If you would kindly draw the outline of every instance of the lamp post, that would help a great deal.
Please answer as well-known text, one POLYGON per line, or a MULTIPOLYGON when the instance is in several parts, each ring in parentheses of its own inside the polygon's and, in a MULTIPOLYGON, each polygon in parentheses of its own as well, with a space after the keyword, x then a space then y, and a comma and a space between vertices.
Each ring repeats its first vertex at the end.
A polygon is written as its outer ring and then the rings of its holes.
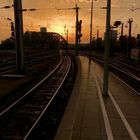
POLYGON ((15 25, 15 31, 16 35, 15 33, 16 38, 15 36, 16 44, 16 68, 18 73, 23 73, 24 71, 24 54, 23 49, 24 51, 23 46, 23 25, 22 10, 22 1, 20 0, 14 0, 14 9, 15 25))
POLYGON ((110 25, 110 21, 111 7, 111 0, 107 0, 107 7, 106 22, 106 28, 105 43, 105 48, 104 63, 104 73, 103 88, 103 96, 108 96, 108 75, 109 65, 108 67, 109 63, 109 54, 110 40, 110 28, 111 30, 110 25))
POLYGON ((38 10, 34 8, 30 9, 22 9, 22 0, 14 0, 14 6, 13 4, 14 10, 15 26, 15 36, 16 52, 16 67, 17 73, 21 74, 24 73, 25 69, 24 66, 25 68, 24 63, 24 50, 23 46, 24 48, 23 43, 23 12, 26 11, 34 11, 38 10))
POLYGON ((91 11, 90 24, 90 42, 89 55, 89 64, 91 64, 91 60, 92 46, 92 30, 93 16, 93 0, 91 0, 91 11))
POLYGON ((128 44, 129 44, 127 48, 127 58, 130 59, 131 51, 131 36, 132 32, 131 34, 132 30, 132 26, 133 20, 132 18, 129 18, 128 22, 129 26, 128 39, 128 44))
POLYGON ((76 10, 76 29, 75 33, 76 31, 75 36, 76 34, 75 38, 77 39, 75 39, 76 51, 76 57, 78 54, 78 20, 79 16, 78 18, 79 14, 79 6, 78 8, 77 3, 75 8, 76 10))
MULTIPOLYGON (((92 0, 91 1, 91 11, 90 24, 90 42, 89 55, 89 64, 91 64, 91 58, 92 44, 92 28, 93 24, 92 26, 93 22, 93 2, 94 1, 92 0)), ((98 0, 94 0, 95 2, 96 1, 98 0)))
POLYGON ((64 32, 66 39, 65 39, 67 42, 67 50, 68 48, 68 29, 66 25, 66 23, 64 27, 64 32))

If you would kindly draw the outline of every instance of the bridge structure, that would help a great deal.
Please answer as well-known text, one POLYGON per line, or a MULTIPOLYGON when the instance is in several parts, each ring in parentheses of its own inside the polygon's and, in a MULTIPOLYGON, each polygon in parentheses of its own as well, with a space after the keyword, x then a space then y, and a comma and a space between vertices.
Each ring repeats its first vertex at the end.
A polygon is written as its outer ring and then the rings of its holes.
POLYGON ((27 31, 26 33, 25 31, 24 38, 25 46, 32 47, 40 46, 45 47, 54 48, 58 48, 58 49, 60 48, 65 49, 68 43, 61 35, 55 32, 37 32, 27 31))

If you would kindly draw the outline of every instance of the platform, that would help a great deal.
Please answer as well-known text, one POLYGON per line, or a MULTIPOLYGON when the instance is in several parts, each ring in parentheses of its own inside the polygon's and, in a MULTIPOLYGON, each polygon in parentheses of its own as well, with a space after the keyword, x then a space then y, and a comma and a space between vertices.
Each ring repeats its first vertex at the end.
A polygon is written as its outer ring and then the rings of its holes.
POLYGON ((136 140, 140 139, 140 96, 123 82, 111 73, 109 73, 109 97, 102 97, 102 90, 103 68, 97 63, 92 61, 90 66, 89 61, 86 57, 81 56, 77 58, 78 68, 78 73, 73 91, 65 111, 59 127, 54 140, 132 140, 136 140))

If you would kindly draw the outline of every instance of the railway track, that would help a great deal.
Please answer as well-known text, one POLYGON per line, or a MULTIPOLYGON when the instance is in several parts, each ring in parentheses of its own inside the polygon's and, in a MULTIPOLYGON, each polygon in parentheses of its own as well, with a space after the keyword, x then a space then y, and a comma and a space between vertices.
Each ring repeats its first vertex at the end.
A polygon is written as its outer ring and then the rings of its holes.
MULTIPOLYGON (((49 58, 57 56, 56 55, 56 53, 52 54, 50 54, 46 55, 41 53, 41 54, 30 55, 26 57, 25 58, 25 63, 26 67, 29 66, 33 65, 34 64, 35 64, 42 62, 47 60, 45 59, 49 59, 49 58)), ((0 63, 0 75, 10 72, 11 70, 15 70, 16 68, 16 63, 15 59, 12 58, 12 59, 5 61, 7 62, 0 63)))
POLYGON ((28 139, 28 138, 32 133, 32 132, 39 123, 44 114, 49 109, 56 97, 68 74, 71 66, 71 62, 69 58, 69 57, 64 56, 63 59, 59 65, 52 71, 40 82, 19 99, 17 100, 11 105, 2 111, 1 110, 0 117, 0 139, 14 139, 18 140, 23 139, 28 139))
MULTIPOLYGON (((109 60, 109 70, 114 74, 121 79, 134 90, 136 94, 140 94, 140 86, 139 88, 140 80, 140 69, 136 68, 135 67, 125 63, 123 61, 117 60, 112 58, 112 59, 109 60)), ((104 58, 102 56, 94 55, 93 54, 92 59, 102 64, 104 64, 104 58)))

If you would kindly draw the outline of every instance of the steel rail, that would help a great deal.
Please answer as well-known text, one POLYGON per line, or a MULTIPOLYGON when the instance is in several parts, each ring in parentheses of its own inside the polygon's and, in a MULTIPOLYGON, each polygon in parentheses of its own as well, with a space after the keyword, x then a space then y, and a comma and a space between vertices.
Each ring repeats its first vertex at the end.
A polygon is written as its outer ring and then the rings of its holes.
POLYGON ((120 71, 126 75, 138 81, 139 82, 140 82, 140 78, 136 76, 131 72, 127 70, 122 67, 118 67, 113 65, 114 64, 109 64, 109 66, 116 69, 120 71))
MULTIPOLYGON (((110 67, 114 68, 125 74, 126 75, 136 80, 136 81, 140 82, 140 78, 135 75, 131 72, 129 70, 124 69, 124 67, 121 66, 118 66, 119 65, 115 66, 116 64, 115 63, 109 64, 110 67), (117 67, 118 66, 118 67, 117 67)), ((104 63, 103 60, 100 60, 101 59, 95 58, 94 56, 93 59, 103 64, 104 63)))
MULTIPOLYGON (((134 80, 132 81, 134 82, 136 83, 133 85, 130 83, 131 81, 128 81, 129 80, 131 79, 129 79, 128 78, 127 82, 126 82, 124 78, 123 80, 126 84, 127 83, 127 86, 128 84, 130 88, 131 86, 131 90, 132 89, 138 94, 139 94, 139 90, 138 86, 140 82, 140 80, 139 76, 135 75, 135 73, 133 73, 126 69, 123 69, 125 68, 121 66, 121 67, 115 64, 109 64, 109 67, 116 70, 117 71, 127 76, 127 79, 128 77, 134 80)), ((104 64, 103 57, 99 56, 101 58, 99 58, 92 56, 92 59, 102 64, 104 64)), ((83 55, 85 56, 86 55, 82 54, 83 55)), ((88 56, 86 54, 87 58, 88 56)), ((118 75, 116 74, 115 74, 116 76, 118 75)), ((135 70, 137 70, 136 68, 135 70)), ((122 77, 121 78, 122 80, 122 77)))
POLYGON ((3 115, 12 108, 16 105, 23 99, 32 92, 42 83, 56 71, 62 63, 63 60, 61 59, 60 63, 51 71, 48 75, 35 86, 30 90, 23 96, 16 101, 7 108, 0 113, 0 117, 3 115))
POLYGON ((52 103, 54 100, 60 88, 64 82, 67 76, 71 66, 71 62, 69 58, 63 58, 62 62, 57 68, 55 72, 46 77, 33 88, 11 106, 0 116, 1 118, 2 127, 0 129, 2 131, 1 133, 1 137, 4 138, 11 138, 24 139, 28 138, 34 129, 40 121, 40 120, 43 116, 43 115, 52 103), (9 132, 11 128, 13 132, 9 132), (30 98, 24 98, 28 96, 30 98), (18 131, 18 127, 23 129, 19 129, 18 131), (42 101, 41 102, 41 103, 38 102, 42 101))
MULTIPOLYGON (((111 60, 115 61, 117 66, 117 62, 118 63, 132 69, 136 71, 140 72, 140 69, 137 68, 128 64, 121 61, 123 59, 116 59, 112 58, 111 60)), ((94 55, 91 56, 95 59, 98 59, 100 62, 104 61, 104 60, 103 56, 94 54, 94 55), (99 59, 100 59, 101 60, 99 60, 99 59)), ((84 55, 84 54, 83 53, 83 55, 84 55)))
POLYGON ((140 72, 140 69, 139 69, 135 67, 125 63, 120 61, 120 60, 113 59, 113 61, 117 61, 116 62, 126 66, 127 67, 128 67, 137 71, 140 72))
POLYGON ((42 117, 43 115, 46 111, 51 103, 54 99, 60 89, 64 82, 69 72, 71 66, 71 62, 69 58, 68 59, 69 63, 66 74, 65 75, 59 86, 55 92, 53 96, 42 112, 36 121, 26 135, 23 140, 26 140, 30 135, 38 123, 42 117))
MULTIPOLYGON (((10 71, 12 70, 10 69, 14 69, 16 67, 15 62, 16 61, 12 62, 8 62, 7 66, 8 65, 10 64, 12 66, 8 66, 1 68, 0 69, 0 75, 8 73, 10 71)), ((38 63, 47 58, 53 56, 51 55, 47 56, 44 56, 40 58, 37 58, 33 60, 29 60, 25 61, 25 64, 30 65, 38 63)))

